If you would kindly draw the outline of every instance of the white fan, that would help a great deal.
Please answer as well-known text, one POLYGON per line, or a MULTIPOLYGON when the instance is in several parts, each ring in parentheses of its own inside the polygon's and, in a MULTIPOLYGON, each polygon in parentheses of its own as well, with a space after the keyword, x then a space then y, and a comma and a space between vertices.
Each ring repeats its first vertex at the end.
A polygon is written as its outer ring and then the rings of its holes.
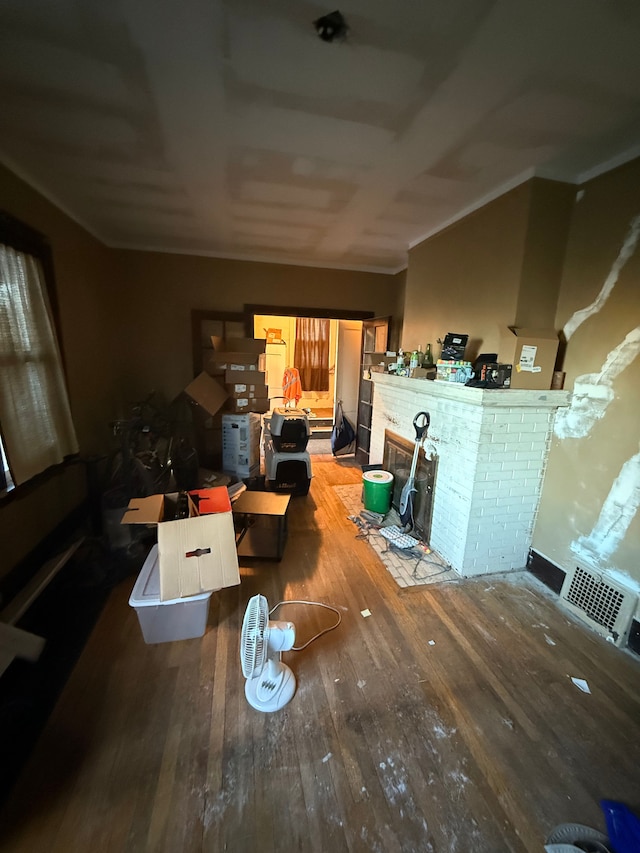
POLYGON ((269 620, 269 611, 267 599, 262 595, 255 595, 250 599, 245 612, 242 629, 240 653, 243 674, 247 680, 245 686, 245 695, 250 705, 257 710, 267 712, 279 710, 291 700, 295 692, 296 682, 293 672, 280 658, 280 652, 291 650, 295 642, 295 625, 290 622, 269 620))

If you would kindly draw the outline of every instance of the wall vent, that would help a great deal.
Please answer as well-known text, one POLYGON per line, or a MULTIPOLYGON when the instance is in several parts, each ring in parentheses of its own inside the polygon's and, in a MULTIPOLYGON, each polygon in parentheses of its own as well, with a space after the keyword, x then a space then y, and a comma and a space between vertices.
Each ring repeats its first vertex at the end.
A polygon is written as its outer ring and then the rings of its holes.
POLYGON ((636 596, 625 588, 602 578, 599 574, 578 567, 567 572, 560 595, 560 601, 567 609, 611 642, 620 647, 625 645, 636 605, 636 596))

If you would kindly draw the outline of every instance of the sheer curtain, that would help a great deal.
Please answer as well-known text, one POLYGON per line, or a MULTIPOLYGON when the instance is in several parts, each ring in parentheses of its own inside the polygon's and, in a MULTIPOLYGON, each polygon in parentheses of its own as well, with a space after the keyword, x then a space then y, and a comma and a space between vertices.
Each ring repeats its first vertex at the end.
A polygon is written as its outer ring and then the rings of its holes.
POLYGON ((329 319, 311 318, 296 318, 296 335, 294 355, 294 365, 299 370, 301 384, 304 391, 329 391, 329 345, 330 323, 329 319))
POLYGON ((3 443, 14 483, 19 485, 52 465, 62 462, 65 457, 79 451, 69 406, 60 354, 50 311, 46 288, 39 261, 33 256, 0 244, 0 425, 3 443))

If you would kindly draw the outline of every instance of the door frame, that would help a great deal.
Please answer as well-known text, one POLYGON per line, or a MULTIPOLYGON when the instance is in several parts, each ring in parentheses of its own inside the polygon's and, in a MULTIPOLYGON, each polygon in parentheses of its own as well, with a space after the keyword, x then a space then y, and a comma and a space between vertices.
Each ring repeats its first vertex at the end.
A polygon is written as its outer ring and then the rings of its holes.
POLYGON ((376 317, 373 311, 357 311, 341 308, 328 308, 294 307, 270 304, 266 305, 258 304, 245 304, 244 309, 248 322, 248 328, 253 329, 253 319, 256 314, 275 315, 299 317, 319 318, 341 320, 368 320, 376 317))

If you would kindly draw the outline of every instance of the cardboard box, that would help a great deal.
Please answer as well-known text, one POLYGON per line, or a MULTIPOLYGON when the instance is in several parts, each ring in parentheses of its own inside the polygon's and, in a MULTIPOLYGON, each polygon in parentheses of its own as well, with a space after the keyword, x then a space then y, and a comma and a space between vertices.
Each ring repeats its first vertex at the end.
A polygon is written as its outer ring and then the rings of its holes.
POLYGON ((210 373, 222 372, 228 370, 258 370, 258 365, 259 355, 254 353, 234 352, 225 350, 220 352, 216 351, 212 351, 207 358, 206 369, 210 373))
POLYGON ((473 375, 473 369, 470 362, 455 362, 439 360, 436 365, 436 380, 454 383, 465 384, 473 375))
POLYGON ((189 518, 175 518, 178 497, 177 493, 132 499, 122 519, 122 524, 157 524, 160 584, 160 601, 167 601, 188 597, 239 584, 240 580, 231 507, 226 487, 190 492, 189 518))
POLYGON ((511 388, 530 390, 549 390, 551 386, 559 342, 557 333, 552 329, 533 329, 513 327, 502 328, 499 352, 500 362, 512 364, 511 388))
POLYGON ((440 360, 453 361, 463 361, 464 355, 468 339, 468 335, 448 332, 446 335, 443 342, 440 360))
POLYGON ((218 336, 211 336, 211 341, 213 348, 216 352, 228 352, 252 354, 258 355, 266 352, 266 339, 240 337, 224 339, 218 336))
POLYGON ((227 385, 226 388, 230 398, 247 398, 251 399, 262 398, 268 398, 268 387, 263 384, 251 384, 240 382, 227 385))
POLYGON ((225 414, 222 418, 222 435, 223 469, 226 473, 233 474, 241 478, 251 477, 257 468, 259 474, 260 462, 260 439, 262 427, 260 415, 253 413, 246 413, 242 414, 225 414))
POLYGON ((237 413, 247 412, 262 413, 268 412, 270 408, 270 402, 268 398, 256 398, 241 397, 237 398, 230 398, 226 405, 227 411, 237 413))
POLYGON ((241 352, 259 354, 265 353, 266 349, 266 340, 259 338, 228 338, 226 341, 226 346, 228 350, 236 352, 241 352))
POLYGON ((194 402, 201 406, 211 417, 223 408, 222 407, 229 396, 227 390, 217 381, 205 372, 201 372, 184 390, 184 393, 194 402))
POLYGON ((246 370, 242 371, 227 369, 224 374, 224 384, 226 385, 235 384, 239 382, 246 384, 267 385, 265 372, 256 370, 246 370))

